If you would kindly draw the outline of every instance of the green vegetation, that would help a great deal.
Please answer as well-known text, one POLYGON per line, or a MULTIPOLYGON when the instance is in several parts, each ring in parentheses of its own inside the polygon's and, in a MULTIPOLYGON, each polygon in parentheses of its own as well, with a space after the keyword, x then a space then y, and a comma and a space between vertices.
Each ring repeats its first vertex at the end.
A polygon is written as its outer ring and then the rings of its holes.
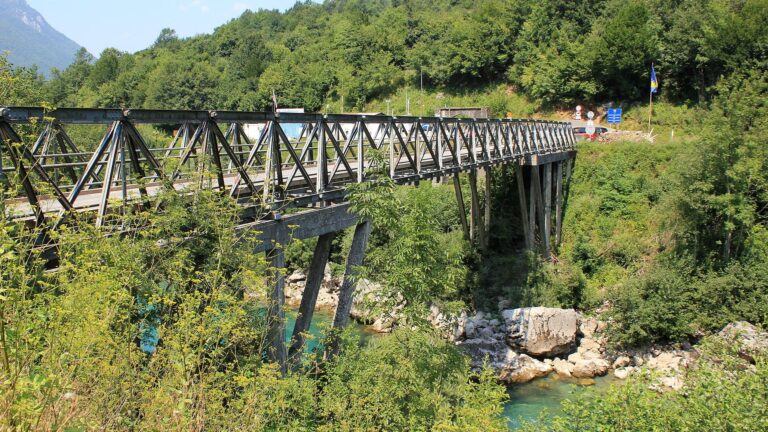
MULTIPOLYGON (((766 0, 718 0, 466 1, 367 1, 299 3, 286 12, 247 12, 208 35, 182 39, 166 28, 152 47, 132 55, 109 48, 96 61, 82 50, 71 66, 44 82, 33 70, 15 68, 0 56, 0 105, 107 106, 190 109, 269 109, 273 89, 282 105, 322 111, 362 110, 404 112, 407 92, 412 113, 427 115, 441 106, 475 104, 521 116, 551 115, 564 105, 612 100, 628 106, 624 128, 641 129, 647 120, 646 90, 652 60, 663 83, 654 123, 656 142, 580 143, 566 211, 563 241, 551 263, 523 251, 515 172, 503 167, 491 173, 493 218, 489 250, 479 251, 463 238, 451 184, 397 188, 386 176, 352 188, 353 209, 375 222, 363 274, 384 286, 377 305, 385 312, 402 305, 406 325, 391 336, 364 347, 350 340, 332 361, 317 353, 306 357, 300 369, 284 377, 262 357, 268 324, 263 315, 270 271, 264 259, 247 252, 252 238, 236 231, 237 207, 219 195, 200 191, 188 197, 169 196, 163 213, 134 215, 126 223, 152 227, 129 236, 104 238, 86 227, 59 232, 61 270, 48 273, 30 240, 38 233, 1 221, 0 235, 0 429, 339 430, 496 430, 503 393, 487 374, 473 375, 454 347, 438 338, 423 322, 431 302, 446 310, 496 308, 500 299, 510 306, 546 305, 605 311, 613 344, 627 347, 657 342, 695 340, 737 319, 768 326, 768 79, 765 46, 766 0)), ((765 359, 760 358, 753 367, 733 368, 712 361, 691 372, 686 392, 657 395, 641 379, 600 398, 569 404, 563 417, 550 422, 551 430, 694 429, 708 422, 713 430, 732 423, 740 430, 764 430, 765 359)), ((295 241, 286 246, 291 268, 307 268, 313 244, 295 241)), ((334 240, 331 265, 338 271, 350 242, 349 233, 334 240)), ((16 192, 3 188, 0 203, 16 192)))
POLYGON ((737 76, 719 86, 720 93, 702 122, 700 136, 690 142, 658 143, 587 144, 581 146, 565 220, 564 241, 558 255, 559 264, 532 264, 528 280, 520 281, 515 291, 523 293, 527 303, 572 306, 588 310, 607 302, 614 323, 610 335, 615 343, 625 345, 692 338, 720 328, 733 320, 745 320, 768 326, 768 256, 765 249, 768 198, 765 138, 768 115, 765 106, 767 81, 764 72, 744 76, 737 76))
POLYGON ((739 356, 739 350, 717 341, 710 341, 701 348, 704 356, 685 376, 686 388, 681 391, 662 393, 649 389, 657 382, 656 377, 645 375, 634 378, 624 385, 612 387, 607 393, 598 397, 589 393, 579 395, 576 399, 567 401, 563 405, 563 414, 552 418, 545 415, 536 423, 525 425, 521 430, 558 432, 575 431, 619 431, 630 430, 659 431, 663 430, 686 431, 712 430, 747 431, 765 430, 768 426, 768 396, 765 391, 768 386, 768 359, 763 355, 755 358, 755 364, 751 365, 739 356))
POLYGON ((671 2, 653 0, 527 1, 484 0, 480 1, 368 0, 352 2, 329 0, 322 3, 300 2, 282 14, 276 11, 249 11, 216 29, 213 34, 182 39, 171 29, 164 29, 152 46, 133 55, 107 48, 95 62, 82 50, 68 69, 54 72, 43 99, 57 106, 269 110, 274 89, 282 106, 302 107, 311 111, 386 111, 386 99, 398 113, 404 113, 405 88, 410 88, 411 112, 421 115, 432 114, 433 108, 463 100, 491 106, 498 116, 512 110, 517 116, 533 114, 532 107, 564 107, 579 102, 591 104, 608 100, 628 105, 646 100, 649 67, 653 61, 662 83, 661 98, 676 103, 691 104, 708 101, 719 78, 745 69, 766 68, 764 23, 768 17, 766 0, 690 0, 671 2), (534 104, 504 101, 499 94, 530 100, 534 104))
POLYGON ((362 349, 356 339, 345 343, 341 355, 323 362, 322 353, 306 358, 306 366, 285 377, 263 358, 268 326, 263 312, 268 300, 268 269, 263 256, 251 253, 254 234, 234 230, 240 215, 236 205, 215 192, 200 191, 185 197, 167 196, 163 213, 137 215, 125 222, 147 227, 128 236, 107 238, 87 227, 56 232, 61 260, 57 272, 45 272, 40 252, 30 248, 37 233, 2 221, 0 231, 0 428, 18 430, 121 430, 144 429, 177 430, 446 430, 503 430, 504 422, 498 417, 505 394, 487 372, 476 378, 457 349, 425 329, 406 329, 362 349))

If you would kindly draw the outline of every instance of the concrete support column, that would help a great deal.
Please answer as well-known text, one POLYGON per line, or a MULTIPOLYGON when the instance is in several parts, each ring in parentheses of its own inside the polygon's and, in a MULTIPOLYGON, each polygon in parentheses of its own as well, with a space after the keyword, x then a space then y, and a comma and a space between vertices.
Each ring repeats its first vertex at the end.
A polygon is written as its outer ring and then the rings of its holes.
POLYGON ((555 215, 556 219, 555 226, 555 247, 557 248, 560 246, 562 233, 563 205, 563 162, 561 161, 556 163, 554 177, 555 175, 555 215))
POLYGON ((481 249, 485 243, 485 235, 484 224, 480 217, 479 200, 479 195, 477 185, 477 173, 474 169, 469 172, 470 187, 471 195, 471 210, 470 239, 474 241, 476 237, 481 249))
POLYGON ((539 181, 538 171, 534 171, 532 167, 529 170, 529 192, 528 196, 529 200, 528 218, 530 243, 533 250, 536 244, 536 237, 535 235, 537 227, 536 214, 537 212, 536 185, 539 181))
POLYGON ((516 163, 515 168, 516 179, 521 215, 521 221, 526 248, 530 250, 533 249, 533 242, 530 234, 531 230, 528 216, 526 210, 528 206, 526 196, 523 170, 522 166, 516 163))
POLYGON ((545 259, 550 259, 550 248, 548 243, 547 243, 549 236, 546 230, 547 225, 546 221, 543 195, 542 190, 540 168, 538 165, 533 165, 531 169, 532 176, 531 183, 533 190, 533 195, 532 200, 535 200, 535 212, 538 217, 538 225, 541 232, 542 250, 545 259))
POLYGON ((333 324, 333 333, 326 349, 325 357, 330 358, 338 354, 340 348, 339 346, 336 332, 339 332, 347 326, 352 305, 354 293, 354 285, 357 279, 357 267, 362 265, 369 235, 370 235, 371 226, 369 221, 365 221, 357 224, 354 234, 349 254, 347 258, 344 279, 339 294, 339 301, 335 312, 333 324))
POLYGON ((542 229, 542 237, 545 247, 545 253, 548 257, 551 251, 552 216, 552 164, 548 163, 543 166, 543 195, 544 225, 542 229))
POLYGON ((370 221, 365 221, 360 223, 356 226, 349 254, 347 258, 344 279, 339 294, 339 300, 334 318, 333 327, 339 329, 346 327, 349 321, 349 315, 351 310, 354 291, 354 285, 357 271, 356 267, 362 265, 366 246, 371 229, 370 221))
POLYGON ((268 280, 273 283, 268 314, 268 323, 269 327, 268 336, 267 356, 269 360, 278 363, 283 374, 287 373, 287 353, 285 341, 285 333, 284 286, 285 282, 284 277, 285 260, 284 249, 287 238, 287 233, 286 228, 283 223, 278 223, 277 234, 273 248, 267 252, 267 258, 270 264, 271 272, 271 276, 268 280))
POLYGON ((487 250, 489 246, 491 229, 492 201, 491 197, 492 181, 492 169, 490 166, 485 169, 485 189, 484 193, 485 197, 484 218, 484 233, 482 246, 483 250, 487 250))
POLYGON ((336 235, 335 231, 319 236, 315 248, 313 256, 308 272, 304 291, 303 292, 298 314, 292 334, 292 341, 289 352, 289 356, 292 363, 297 364, 304 350, 305 336, 309 329, 311 324, 319 292, 324 276, 325 269, 330 255, 331 245, 336 235))
POLYGON ((464 203, 463 195, 460 180, 459 174, 458 172, 454 174, 453 179, 454 186, 457 203, 459 210, 458 210, 461 223, 465 239, 468 241, 470 240, 470 228, 467 220, 466 209, 464 203))

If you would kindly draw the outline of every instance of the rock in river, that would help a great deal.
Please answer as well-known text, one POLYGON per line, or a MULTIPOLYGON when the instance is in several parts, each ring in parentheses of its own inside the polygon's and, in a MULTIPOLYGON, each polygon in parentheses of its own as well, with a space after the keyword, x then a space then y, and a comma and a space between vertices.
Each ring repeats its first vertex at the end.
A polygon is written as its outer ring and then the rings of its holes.
POLYGON ((506 310, 502 312, 506 325, 506 333, 507 343, 514 349, 536 357, 552 357, 568 353, 573 349, 577 341, 577 334, 579 330, 579 315, 574 309, 564 309, 537 307, 506 310))

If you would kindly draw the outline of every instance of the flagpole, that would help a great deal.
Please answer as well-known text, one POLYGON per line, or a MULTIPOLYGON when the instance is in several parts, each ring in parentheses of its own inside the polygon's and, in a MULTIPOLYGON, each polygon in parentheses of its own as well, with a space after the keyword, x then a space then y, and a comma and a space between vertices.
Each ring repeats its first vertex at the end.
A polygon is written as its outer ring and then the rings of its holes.
POLYGON ((649 118, 648 122, 649 134, 651 130, 652 108, 653 98, 653 93, 651 90, 650 94, 649 113, 649 118))
MULTIPOLYGON (((654 88, 653 85, 652 85, 650 89, 649 102, 649 114, 648 127, 649 135, 651 132, 652 110, 654 88)), ((652 62, 652 67, 651 71, 652 75, 652 84, 653 84, 654 79, 655 81, 654 70, 654 65, 652 62)))

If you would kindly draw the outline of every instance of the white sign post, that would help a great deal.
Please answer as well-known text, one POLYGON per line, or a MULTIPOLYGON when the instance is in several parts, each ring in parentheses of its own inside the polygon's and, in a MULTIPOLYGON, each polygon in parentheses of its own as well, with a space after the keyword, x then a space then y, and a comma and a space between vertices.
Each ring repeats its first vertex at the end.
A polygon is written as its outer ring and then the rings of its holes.
POLYGON ((593 119, 594 117, 594 113, 590 110, 587 114, 588 119, 587 124, 585 128, 585 133, 591 137, 593 139, 594 139, 594 135, 596 131, 596 130, 593 119))

